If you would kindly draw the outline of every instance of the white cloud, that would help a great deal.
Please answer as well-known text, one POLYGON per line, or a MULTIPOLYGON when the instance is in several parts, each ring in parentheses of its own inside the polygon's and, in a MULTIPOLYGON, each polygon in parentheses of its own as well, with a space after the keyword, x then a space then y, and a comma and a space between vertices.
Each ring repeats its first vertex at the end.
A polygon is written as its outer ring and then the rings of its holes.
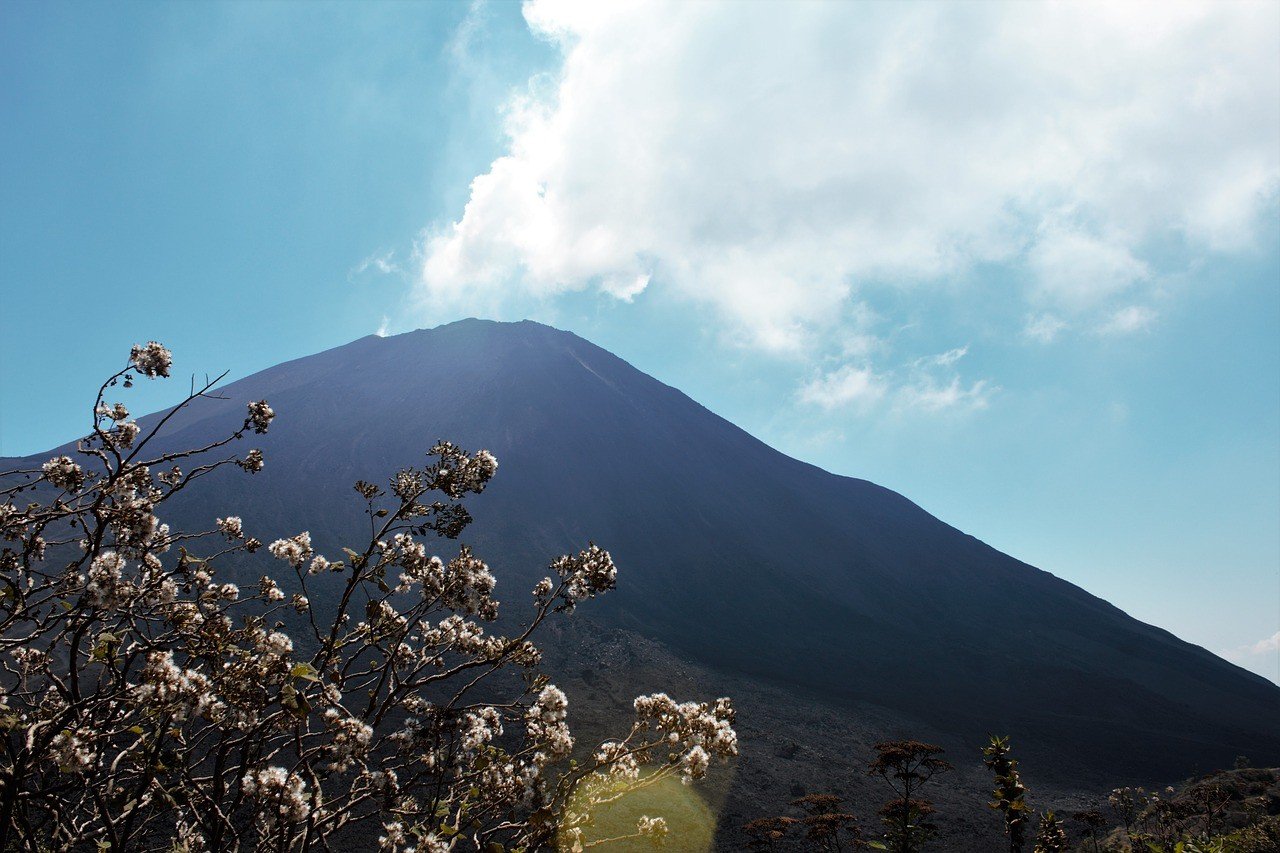
MULTIPOLYGON (((628 301, 657 292, 711 308, 736 339, 777 353, 873 344, 849 332, 863 283, 917 287, 991 263, 1003 265, 1027 281, 1017 297, 1037 320, 1019 331, 1032 340, 1050 341, 1067 329, 1148 324, 1155 315, 1125 314, 1162 273, 1151 245, 1179 239, 1195 254, 1245 248, 1266 225, 1280 180, 1280 76, 1275 73, 1280 6, 1274 3, 1064 4, 607 3, 536 0, 524 6, 529 27, 564 54, 558 75, 538 77, 507 105, 508 151, 472 182, 469 200, 456 221, 424 232, 416 297, 423 305, 514 316, 568 291, 595 291, 628 301)), ((981 399, 981 389, 944 382, 919 400, 981 399)))
POLYGON ((986 408, 995 389, 986 379, 966 384, 959 375, 955 365, 968 353, 968 345, 937 354, 916 359, 904 370, 886 373, 875 373, 870 367, 847 364, 818 376, 802 386, 798 394, 798 401, 831 410, 853 406, 865 412, 882 401, 889 400, 894 411, 919 411, 937 413, 946 410, 970 411, 986 408))
POLYGON ((942 353, 917 359, 913 364, 918 368, 933 366, 940 367, 951 367, 967 354, 969 349, 966 345, 942 353))
POLYGON ((817 405, 826 409, 833 409, 855 404, 865 408, 877 402, 885 396, 888 387, 885 379, 877 375, 868 368, 846 365, 818 377, 801 386, 798 396, 802 403, 817 405))
POLYGON ((384 275, 402 272, 400 265, 394 261, 395 254, 394 249, 372 253, 350 270, 348 278, 353 279, 371 271, 384 275))
POLYGON ((987 379, 966 384, 960 377, 957 366, 958 362, 968 354, 970 348, 966 345, 942 353, 917 359, 911 365, 910 375, 903 381, 895 396, 894 407, 899 411, 919 411, 934 413, 950 410, 971 411, 987 408, 991 395, 997 390, 987 379))
POLYGON ((388 316, 383 315, 378 328, 375 333, 377 337, 384 337, 388 336, 390 327, 390 321, 388 316))
POLYGON ((1249 647, 1249 652, 1254 655, 1262 655, 1274 652, 1280 651, 1280 631, 1277 631, 1275 634, 1256 643, 1251 647, 1249 647))
POLYGON ((1117 310, 1098 325, 1097 332, 1103 335, 1123 335, 1147 330, 1153 325, 1157 318, 1156 312, 1149 307, 1138 305, 1131 305, 1117 310))
POLYGON ((1074 311, 1092 308, 1151 276, 1149 265, 1134 257, 1127 246, 1117 240, 1107 240, 1074 230, 1051 228, 1041 232, 1029 252, 1028 261, 1036 280, 1035 298, 1074 311))
POLYGON ((451 36, 446 48, 455 66, 464 66, 466 71, 473 71, 475 63, 476 42, 482 40, 489 13, 488 3, 483 0, 471 0, 466 15, 451 36))
POLYGON ((1245 645, 1221 653, 1222 657, 1280 683, 1280 630, 1276 633, 1251 645, 1245 645))
POLYGON ((974 410, 986 408, 994 390, 986 380, 980 380, 966 386, 959 377, 953 377, 944 384, 933 378, 927 377, 914 384, 905 386, 899 392, 895 402, 898 408, 935 412, 951 409, 974 410))
POLYGON ((1043 344, 1053 343, 1068 326, 1064 320, 1050 313, 1041 314, 1028 316, 1022 332, 1024 338, 1043 344))

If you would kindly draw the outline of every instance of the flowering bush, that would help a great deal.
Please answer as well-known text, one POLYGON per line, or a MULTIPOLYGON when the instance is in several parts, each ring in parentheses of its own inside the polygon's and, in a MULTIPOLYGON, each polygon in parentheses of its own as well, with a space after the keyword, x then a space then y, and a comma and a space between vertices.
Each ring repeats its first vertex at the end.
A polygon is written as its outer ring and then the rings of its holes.
MULTIPOLYGON (((712 760, 737 754, 731 703, 677 703, 662 693, 638 698, 630 731, 575 760, 566 696, 539 671, 540 653, 530 638, 545 620, 615 587, 616 569, 608 553, 594 545, 556 560, 533 592, 533 616, 511 637, 488 632, 499 608, 491 569, 464 545, 448 560, 428 553, 427 540, 457 537, 471 520, 461 500, 484 489, 498 468, 494 456, 441 442, 430 449, 428 465, 398 471, 387 489, 356 483, 371 529, 368 541, 339 555, 317 553, 308 531, 261 546, 237 516, 217 518, 207 531, 173 531, 158 518, 166 501, 216 470, 236 466, 253 475, 266 464, 261 451, 230 452, 233 442, 268 430, 276 414, 265 400, 250 403, 242 424, 222 440, 184 451, 151 451, 153 440, 176 414, 211 392, 218 380, 197 388, 144 432, 121 403, 104 402, 111 389, 171 374, 172 354, 153 342, 134 347, 129 364, 103 383, 94 405, 93 432, 79 444, 77 458, 61 455, 36 468, 0 474, 0 730, 0 850, 304 850, 329 848, 336 837, 376 838, 384 851, 582 849, 594 802, 671 776, 699 780, 712 760), (259 582, 242 588, 218 576, 231 558, 264 564, 259 582), (521 678, 493 678, 507 669, 521 678)), ((632 836, 661 840, 668 830, 662 818, 645 816, 632 836)))

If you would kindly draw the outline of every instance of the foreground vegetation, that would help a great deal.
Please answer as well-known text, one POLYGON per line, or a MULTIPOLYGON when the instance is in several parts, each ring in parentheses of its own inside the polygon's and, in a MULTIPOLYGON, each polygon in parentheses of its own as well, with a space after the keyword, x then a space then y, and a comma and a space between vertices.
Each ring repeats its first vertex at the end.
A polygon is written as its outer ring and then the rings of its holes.
POLYGON ((510 635, 488 633, 498 615, 494 574, 465 544, 445 560, 427 550, 435 538, 456 539, 471 521, 462 499, 482 492, 498 468, 494 456, 438 442, 423 466, 398 471, 385 489, 362 481, 354 485, 368 523, 369 538, 337 555, 319 553, 308 530, 264 545, 230 512, 198 530, 173 530, 158 517, 167 502, 214 474, 251 477, 267 464, 261 451, 231 452, 243 438, 266 433, 277 415, 266 401, 250 402, 238 428, 199 447, 175 448, 155 439, 197 401, 218 398, 215 381, 202 383, 144 430, 122 403, 106 398, 142 379, 170 376, 169 350, 155 342, 133 348, 128 364, 102 384, 91 412, 92 433, 69 454, 0 478, 0 851, 308 851, 343 847, 343 839, 373 839, 387 853, 458 850, 517 851, 553 847, 575 851, 622 838, 662 839, 668 828, 661 815, 640 815, 612 839, 585 836, 596 807, 640 788, 703 778, 712 760, 737 754, 730 701, 677 703, 663 693, 638 697, 630 729, 587 753, 578 748, 567 724, 568 698, 539 670, 541 655, 531 638, 542 624, 615 587, 616 569, 608 553, 594 545, 556 559, 532 592, 532 618, 510 635))
MULTIPOLYGON (((161 520, 167 502, 211 476, 251 478, 268 464, 261 450, 233 451, 243 439, 267 433, 277 415, 266 401, 251 401, 235 429, 198 447, 175 448, 162 437, 196 401, 218 399, 217 380, 196 385, 178 405, 143 428, 112 395, 138 381, 170 376, 171 354, 156 342, 134 348, 127 365, 102 384, 91 414, 92 430, 74 453, 0 475, 0 851, 277 851, 379 848, 387 853, 574 851, 639 843, 702 851, 714 842, 715 816, 685 785, 704 777, 712 762, 738 753, 730 700, 679 703, 662 692, 635 698, 631 724, 615 739, 584 750, 568 727, 568 697, 542 672, 538 628, 615 587, 617 570, 609 554, 594 544, 556 559, 531 593, 529 620, 499 634, 496 578, 465 544, 445 560, 429 553, 430 543, 457 539, 472 521, 463 502, 486 488, 499 466, 492 454, 436 443, 422 466, 398 471, 385 487, 354 483, 369 535, 335 553, 303 531, 265 544, 231 511, 199 529, 175 530, 161 520)), ((1062 813, 1034 808, 1008 738, 993 738, 979 756, 993 776, 992 821, 1000 821, 1010 853, 1065 851, 1168 853, 1259 853, 1280 850, 1280 773, 1241 765, 1159 793, 1117 788, 1097 810, 1062 813)), ((791 802, 790 813, 754 820, 744 828, 755 850, 937 850, 941 821, 928 797, 951 766, 936 745, 901 739, 879 744, 865 771, 885 783, 887 802, 865 824, 835 795, 811 794, 791 802)))
MULTIPOLYGON (((987 805, 1002 822, 1008 853, 1203 853, 1278 853, 1280 849, 1280 768, 1251 768, 1242 757, 1231 771, 1218 770, 1157 793, 1131 787, 1113 789, 1099 808, 1060 814, 1053 810, 1035 811, 1007 737, 992 737, 982 752, 982 760, 994 777, 993 797, 987 805)), ((857 816, 848 813, 841 798, 827 794, 811 794, 791 802, 792 814, 756 819, 743 827, 751 849, 773 851, 796 850, 843 851, 874 849, 905 853, 937 849, 932 843, 939 830, 932 805, 922 794, 933 777, 952 768, 937 745, 908 740, 879 743, 868 773, 885 778, 894 794, 879 811, 878 830, 864 829, 857 816)))

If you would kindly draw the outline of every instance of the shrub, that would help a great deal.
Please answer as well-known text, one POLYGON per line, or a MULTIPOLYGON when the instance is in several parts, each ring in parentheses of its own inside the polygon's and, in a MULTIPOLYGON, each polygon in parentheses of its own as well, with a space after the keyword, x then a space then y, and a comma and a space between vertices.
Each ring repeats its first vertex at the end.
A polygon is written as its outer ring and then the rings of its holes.
POLYGON ((877 756, 870 766, 868 774, 879 776, 886 780, 897 796, 880 809, 881 823, 885 826, 884 841, 885 848, 896 853, 913 853, 920 850, 936 833, 936 827, 928 819, 934 810, 931 803, 913 796, 937 774, 950 770, 952 766, 940 757, 944 750, 935 745, 911 740, 885 741, 876 745, 877 756))
MULTIPOLYGON (((230 452, 242 438, 267 432, 276 414, 265 400, 249 403, 242 424, 218 441, 186 450, 156 450, 155 436, 198 399, 212 397, 217 380, 205 383, 145 429, 106 394, 141 377, 167 377, 170 352, 156 342, 134 348, 129 363, 102 384, 93 407, 93 433, 79 443, 76 457, 61 455, 35 468, 0 474, 0 725, 6 733, 0 759, 0 849, 48 849, 305 851, 354 832, 379 838, 383 850, 528 849, 557 842, 577 850, 597 798, 673 776, 689 781, 703 777, 711 760, 737 753, 730 701, 677 703, 662 693, 636 698, 631 729, 574 764, 566 696, 539 670, 541 654, 530 638, 545 621, 615 587, 616 570, 609 553, 594 545, 557 559, 533 592, 532 617, 510 637, 488 632, 498 613, 494 574, 465 544, 448 560, 429 554, 432 537, 456 538, 471 520, 462 500, 485 489, 498 467, 493 455, 438 442, 423 466, 399 470, 386 488, 356 483, 371 530, 369 539, 337 556, 319 554, 307 531, 263 545, 231 514, 200 530, 172 530, 159 519, 166 502, 218 470, 238 467, 251 476, 266 464, 261 451, 230 452), (219 573, 231 561, 262 565, 259 581, 242 589, 219 573)), ((645 815, 630 836, 662 837, 666 824, 645 815)))
POLYGON ((1011 757, 1009 738, 992 735, 988 746, 983 749, 984 763, 994 773, 996 786, 993 792, 993 800, 988 804, 990 808, 1000 811, 1004 819, 1010 853, 1021 853, 1025 843, 1025 827, 1028 815, 1026 799, 1027 789, 1023 784, 1017 768, 1017 760, 1011 757))

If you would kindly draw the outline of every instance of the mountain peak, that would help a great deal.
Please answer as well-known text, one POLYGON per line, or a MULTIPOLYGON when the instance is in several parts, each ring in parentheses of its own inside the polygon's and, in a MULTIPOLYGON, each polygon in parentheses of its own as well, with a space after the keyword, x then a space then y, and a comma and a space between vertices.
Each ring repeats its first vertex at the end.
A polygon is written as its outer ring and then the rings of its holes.
POLYGON ((473 508, 477 521, 466 535, 484 557, 502 566, 507 600, 545 575, 547 560, 594 540, 611 550, 621 569, 619 589, 593 608, 594 618, 659 640, 698 664, 792 685, 836 703, 873 702, 980 740, 989 729, 1029 731, 1064 773, 1184 774, 1196 766, 1224 766, 1242 752, 1261 762, 1280 762, 1280 738, 1264 721, 1280 717, 1280 688, 1123 613, 1061 579, 1012 559, 934 518, 900 495, 865 481, 832 475, 767 447, 685 396, 574 334, 539 323, 469 319, 385 338, 374 337, 271 368, 227 386, 228 400, 208 400, 175 420, 174 444, 200 447, 242 420, 245 401, 267 398, 278 413, 270 434, 261 438, 268 465, 248 490, 239 476, 211 476, 202 501, 181 507, 195 528, 234 510, 262 541, 310 529, 318 549, 334 551, 361 535, 351 483, 383 480, 399 467, 418 463, 438 438, 494 451, 502 464, 498 477, 473 508))
POLYGON ((441 324, 434 327, 417 329, 384 337, 384 341, 413 337, 440 336, 456 340, 467 337, 492 338, 517 338, 526 340, 568 338, 584 340, 575 334, 531 319, 524 319, 516 321, 506 321, 483 318, 469 317, 441 324))

